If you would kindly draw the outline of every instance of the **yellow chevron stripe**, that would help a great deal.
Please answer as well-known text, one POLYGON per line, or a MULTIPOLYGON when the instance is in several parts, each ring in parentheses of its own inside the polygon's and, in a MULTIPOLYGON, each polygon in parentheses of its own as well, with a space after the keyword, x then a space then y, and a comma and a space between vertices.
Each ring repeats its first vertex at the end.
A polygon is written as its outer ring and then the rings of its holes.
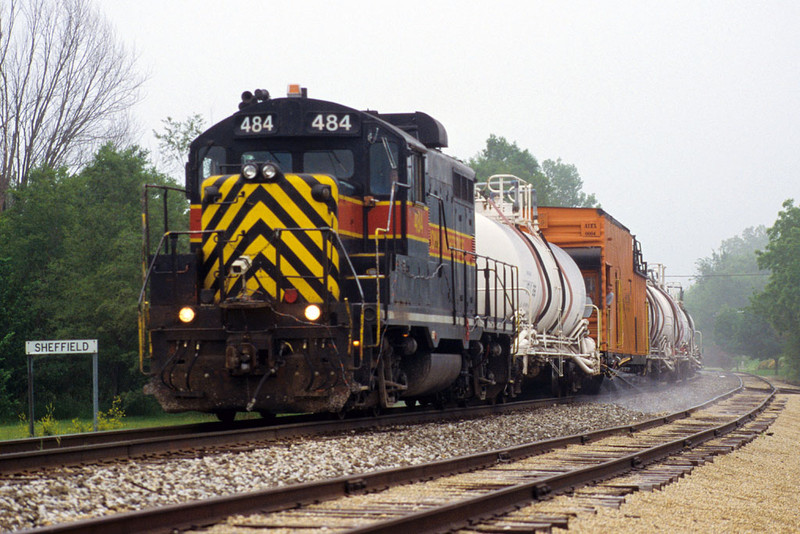
MULTIPOLYGON (((313 251, 306 249, 297 236, 297 232, 288 231, 281 234, 283 241, 304 263, 315 276, 321 277, 324 271, 324 267, 319 261, 318 257, 314 255, 313 251)), ((247 228, 251 228, 256 223, 263 220, 272 228, 279 228, 284 227, 276 215, 264 205, 259 205, 250 211, 241 224, 236 230, 237 234, 247 228)), ((314 242, 321 252, 323 244, 322 232, 311 231, 306 233, 314 242)), ((338 263, 338 252, 329 246, 330 255, 334 261, 338 263)), ((251 244, 246 250, 255 252, 251 244)), ((307 221, 306 227, 310 227, 310 221, 307 221)))
MULTIPOLYGON (((314 200, 311 195, 311 185, 298 175, 286 175, 287 182, 279 184, 243 184, 240 192, 231 204, 214 203, 205 207, 201 218, 203 230, 208 228, 216 216, 221 215, 215 229, 228 228, 243 210, 247 210, 237 227, 230 229, 232 242, 225 244, 222 251, 223 263, 226 269, 234 259, 233 254, 242 239, 253 239, 240 254, 249 256, 254 260, 261 254, 274 265, 278 262, 276 245, 272 244, 263 236, 247 236, 248 229, 261 222, 274 229, 287 228, 287 224, 261 202, 251 206, 246 201, 261 189, 286 211, 292 221, 292 227, 311 229, 316 227, 308 215, 295 205, 291 196, 282 188, 290 185, 301 195, 329 227, 336 230, 338 223, 335 213, 329 212, 326 204, 314 200)), ((323 238, 322 232, 312 231, 303 232, 314 245, 312 249, 307 248, 299 238, 296 231, 281 232, 282 245, 292 251, 314 278, 320 279, 324 276, 325 264, 320 261, 327 246, 327 259, 338 271, 339 253, 332 244, 323 238)), ((322 298, 287 260, 280 258, 281 273, 308 302, 322 302, 322 298)), ((263 268, 247 274, 246 292, 252 292, 262 288, 274 297, 283 298, 283 294, 277 295, 277 283, 263 268)), ((220 194, 224 200, 238 181, 239 176, 232 176, 218 184, 220 194)), ((338 189, 333 179, 325 175, 313 175, 317 181, 331 186, 334 201, 338 203, 338 189)), ((332 276, 328 276, 324 284, 333 297, 339 299, 339 284, 332 276)), ((216 244, 213 239, 207 238, 203 244, 203 253, 207 257, 215 252, 216 244)), ((219 274, 215 269, 220 264, 216 263, 204 280, 205 287, 211 287, 219 274)), ((203 196, 207 186, 220 182, 218 176, 209 178, 203 182, 203 196)), ((236 278, 228 278, 228 287, 236 283, 236 278)))

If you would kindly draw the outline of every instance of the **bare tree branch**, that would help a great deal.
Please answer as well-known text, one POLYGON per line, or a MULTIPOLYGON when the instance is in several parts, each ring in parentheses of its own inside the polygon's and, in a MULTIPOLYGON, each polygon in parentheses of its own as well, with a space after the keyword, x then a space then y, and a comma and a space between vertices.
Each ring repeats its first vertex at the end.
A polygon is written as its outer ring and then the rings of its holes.
POLYGON ((113 29, 89 0, 6 0, 0 8, 0 157, 0 211, 9 187, 25 187, 30 169, 39 165, 80 167, 99 145, 108 142, 118 144, 130 135, 128 111, 139 99, 139 90, 145 79, 135 71, 136 57, 117 41, 113 29))

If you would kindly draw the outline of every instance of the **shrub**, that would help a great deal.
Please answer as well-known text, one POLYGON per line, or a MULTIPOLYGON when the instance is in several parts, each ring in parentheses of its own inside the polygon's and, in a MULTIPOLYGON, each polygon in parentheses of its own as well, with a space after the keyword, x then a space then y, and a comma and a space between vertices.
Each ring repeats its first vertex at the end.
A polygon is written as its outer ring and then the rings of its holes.
POLYGON ((71 422, 71 426, 70 430, 74 433, 81 433, 88 432, 93 430, 93 423, 89 422, 83 422, 78 418, 74 418, 71 422))
POLYGON ((54 416, 55 408, 53 404, 49 403, 46 408, 47 412, 38 422, 41 428, 42 436, 57 436, 59 433, 58 422, 54 416))
POLYGON ((122 400, 120 396, 115 396, 112 402, 112 406, 105 412, 100 411, 97 416, 98 420, 98 430, 112 430, 122 428, 123 424, 122 420, 125 416, 125 412, 122 406, 122 400))

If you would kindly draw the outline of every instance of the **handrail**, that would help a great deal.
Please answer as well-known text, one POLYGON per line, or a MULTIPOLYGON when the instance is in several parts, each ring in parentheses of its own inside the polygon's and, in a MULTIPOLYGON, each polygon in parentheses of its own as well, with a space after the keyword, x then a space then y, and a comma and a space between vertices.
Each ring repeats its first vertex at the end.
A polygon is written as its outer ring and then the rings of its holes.
POLYGON ((160 254, 159 253, 162 248, 165 241, 169 237, 183 235, 190 235, 222 233, 224 230, 207 230, 201 231, 187 230, 185 231, 169 231, 162 235, 161 239, 147 270, 144 277, 142 288, 140 292, 137 304, 140 308, 142 303, 150 276, 155 266, 156 261, 160 254))
MULTIPOLYGON (((502 286, 503 300, 502 304, 503 310, 503 326, 507 321, 507 306, 513 311, 517 310, 519 300, 518 273, 518 266, 477 253, 456 248, 450 249, 470 255, 485 262, 481 268, 476 260, 476 279, 479 272, 485 272, 486 285, 482 290, 478 287, 477 280, 475 285, 476 299, 481 291, 486 292, 484 307, 487 314, 493 310, 495 316, 491 317, 494 321, 494 327, 498 329, 498 304, 495 298, 492 306, 488 301, 489 294, 499 294, 498 284, 502 286), (498 266, 502 267, 503 274, 510 273, 512 279, 509 284, 499 278, 498 266), (490 287, 488 273, 494 273, 494 284, 490 287)), ((514 327, 516 330, 516 318, 514 317, 514 327)))
POLYGON ((165 191, 163 198, 164 220, 164 232, 168 232, 168 203, 167 205, 168 196, 165 192, 172 191, 186 193, 186 189, 165 185, 145 184, 142 194, 142 221, 144 238, 145 256, 150 252, 149 226, 149 199, 148 190, 153 189, 160 189, 165 191))
MULTIPOLYGON (((403 187, 410 190, 411 185, 393 181, 390 194, 388 215, 387 220, 387 224, 385 228, 376 228, 374 238, 375 242, 376 280, 376 305, 377 309, 376 326, 377 326, 375 340, 376 344, 371 346, 377 348, 380 344, 381 319, 380 280, 380 268, 379 233, 388 234, 393 225, 393 212, 395 195, 397 187, 403 187)), ((363 347, 363 338, 360 343, 363 347)))

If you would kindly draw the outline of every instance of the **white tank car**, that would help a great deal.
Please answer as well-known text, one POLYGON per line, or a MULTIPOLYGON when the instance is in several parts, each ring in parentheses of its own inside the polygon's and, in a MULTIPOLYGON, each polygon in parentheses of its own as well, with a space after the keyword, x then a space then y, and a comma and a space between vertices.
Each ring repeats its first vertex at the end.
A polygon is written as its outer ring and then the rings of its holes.
POLYGON ((665 367, 661 370, 675 371, 678 365, 688 361, 699 366, 695 345, 693 324, 690 317, 680 305, 669 293, 658 280, 663 277, 663 272, 658 279, 649 279, 647 283, 647 294, 650 329, 650 358, 659 362, 665 367))
POLYGON ((651 354, 658 354, 665 358, 671 360, 674 354, 674 349, 677 337, 676 320, 669 301, 669 296, 663 291, 656 287, 652 281, 648 280, 647 289, 648 310, 650 329, 649 334, 650 340, 651 354))
MULTIPOLYGON (((587 302, 584 280, 579 268, 569 255, 557 246, 547 243, 537 230, 535 222, 520 215, 536 212, 517 206, 512 213, 503 206, 503 195, 497 195, 493 201, 483 202, 483 213, 475 212, 476 254, 493 258, 518 267, 518 310, 506 312, 506 319, 519 321, 519 334, 515 344, 515 356, 522 359, 522 367, 525 374, 535 375, 552 363, 560 371, 565 360, 573 361, 585 374, 594 375, 600 374, 600 356, 594 340, 588 336, 588 321, 583 317, 587 302)), ((479 316, 490 316, 499 312, 494 309, 487 309, 483 299, 479 299, 479 316)), ((478 276, 479 295, 486 291, 483 276, 478 276)), ((489 308, 495 308, 495 303, 490 301, 489 308)))
MULTIPOLYGON (((531 235, 512 228, 480 214, 476 214, 476 252, 518 267, 519 274, 518 287, 521 291, 520 296, 520 309, 515 311, 523 314, 540 332, 553 333, 574 328, 582 316, 585 293, 581 277, 578 292, 577 300, 570 290, 574 284, 568 284, 566 293, 562 281, 562 275, 555 257, 548 245, 537 235, 531 235), (580 300, 578 309, 571 305, 580 300), (565 300, 569 308, 563 310, 565 300)), ((485 310, 479 310, 482 316, 485 310)))

